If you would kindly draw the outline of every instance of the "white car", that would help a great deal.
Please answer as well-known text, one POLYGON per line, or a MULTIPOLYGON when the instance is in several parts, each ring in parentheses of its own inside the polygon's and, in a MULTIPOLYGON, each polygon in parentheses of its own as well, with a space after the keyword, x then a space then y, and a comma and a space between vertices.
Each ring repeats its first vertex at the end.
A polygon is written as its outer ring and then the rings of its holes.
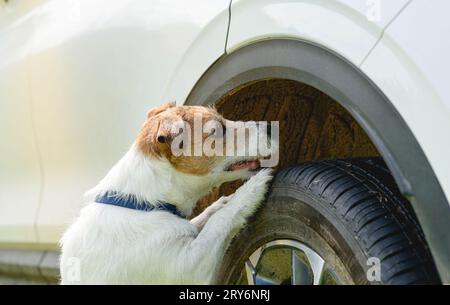
POLYGON ((0 227, 0 282, 44 281, 55 282, 57 278, 58 241, 64 229, 79 212, 84 192, 94 186, 131 145, 149 108, 173 99, 179 104, 215 105, 227 116, 234 119, 279 120, 281 129, 281 167, 290 166, 278 173, 266 205, 232 244, 222 267, 220 281, 226 283, 317 284, 346 283, 450 283, 450 40, 449 0, 399 0, 151 0, 0 0, 0 227))

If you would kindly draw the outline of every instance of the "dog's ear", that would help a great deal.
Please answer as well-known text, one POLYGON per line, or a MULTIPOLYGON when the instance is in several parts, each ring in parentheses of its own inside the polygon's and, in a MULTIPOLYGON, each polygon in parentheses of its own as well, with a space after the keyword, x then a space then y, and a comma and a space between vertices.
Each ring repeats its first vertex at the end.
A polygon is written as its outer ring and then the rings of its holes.
MULTIPOLYGON (((176 143, 181 142, 177 136, 183 131, 184 121, 175 113, 168 113, 160 116, 156 116, 159 114, 170 108, 176 107, 175 102, 169 102, 150 110, 147 114, 147 119, 144 123, 140 133, 137 139, 137 144, 141 151, 147 155, 153 157, 159 157, 163 154, 168 155, 172 153, 171 148, 174 139, 176 139, 176 143)), ((176 147, 182 146, 184 144, 181 144, 176 147)))
POLYGON ((148 119, 170 108, 176 107, 176 103, 174 102, 168 102, 166 103, 165 103, 160 106, 153 108, 148 111, 147 116, 148 119))

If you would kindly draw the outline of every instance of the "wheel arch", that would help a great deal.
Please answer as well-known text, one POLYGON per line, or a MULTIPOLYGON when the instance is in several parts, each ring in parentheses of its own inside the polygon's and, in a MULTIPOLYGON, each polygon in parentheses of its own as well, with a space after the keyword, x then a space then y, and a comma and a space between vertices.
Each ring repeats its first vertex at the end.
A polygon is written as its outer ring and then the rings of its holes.
POLYGON ((423 229, 443 282, 450 282, 450 260, 448 250, 450 239, 446 233, 450 230, 448 222, 448 202, 436 176, 421 147, 402 117, 383 93, 355 66, 344 58, 324 47, 307 41, 288 39, 266 39, 240 48, 216 61, 205 73, 196 84, 186 100, 186 104, 206 105, 211 104, 227 93, 247 83, 269 78, 281 78, 293 80, 312 86, 333 98, 350 113, 365 131, 382 156, 394 177, 401 192, 411 203, 423 229))

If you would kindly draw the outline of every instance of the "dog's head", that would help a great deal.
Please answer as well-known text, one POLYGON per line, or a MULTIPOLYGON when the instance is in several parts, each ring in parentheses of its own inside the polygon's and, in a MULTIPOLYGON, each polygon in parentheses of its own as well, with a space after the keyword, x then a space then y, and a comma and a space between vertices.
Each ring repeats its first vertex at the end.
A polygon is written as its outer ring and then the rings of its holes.
MULTIPOLYGON (((246 137, 243 143, 239 143, 239 125, 242 129, 242 122, 235 122, 225 119, 215 110, 209 107, 193 106, 177 106, 173 103, 167 103, 159 107, 150 110, 136 142, 138 148, 147 158, 167 160, 171 164, 173 169, 181 173, 205 178, 213 184, 219 184, 224 182, 247 178, 260 167, 260 158, 268 156, 258 152, 257 143, 246 137), (238 151, 245 145, 245 154, 238 151)), ((267 128, 262 128, 260 123, 256 127, 256 134, 267 134, 267 128)))

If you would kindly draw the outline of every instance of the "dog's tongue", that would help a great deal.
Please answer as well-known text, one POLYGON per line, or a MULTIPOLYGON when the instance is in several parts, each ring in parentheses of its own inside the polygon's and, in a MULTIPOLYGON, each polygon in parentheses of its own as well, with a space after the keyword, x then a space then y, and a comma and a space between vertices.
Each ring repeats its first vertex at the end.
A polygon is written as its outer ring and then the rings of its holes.
POLYGON ((259 161, 244 161, 246 162, 237 163, 231 166, 231 170, 233 171, 246 169, 253 170, 257 169, 259 166, 259 161))

